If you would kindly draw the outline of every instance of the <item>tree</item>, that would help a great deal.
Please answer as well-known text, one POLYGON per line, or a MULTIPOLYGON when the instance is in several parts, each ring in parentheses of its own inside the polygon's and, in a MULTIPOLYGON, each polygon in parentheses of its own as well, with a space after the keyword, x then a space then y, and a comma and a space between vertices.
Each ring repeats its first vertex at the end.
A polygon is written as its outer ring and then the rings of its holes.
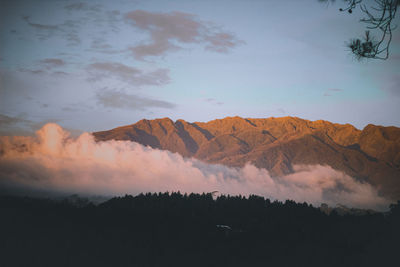
MULTIPOLYGON (((365 15, 359 22, 365 23, 367 29, 363 38, 362 39, 358 38, 351 39, 347 44, 351 51, 358 60, 366 58, 385 60, 389 58, 389 49, 392 38, 392 32, 398 26, 393 23, 398 7, 400 4, 400 0, 373 0, 374 5, 369 7, 364 3, 368 0, 343 0, 345 3, 345 7, 338 10, 352 14, 356 8, 360 8, 365 15), (379 35, 378 39, 371 35, 371 30, 379 35)), ((335 2, 335 0, 319 0, 319 2, 335 2)))

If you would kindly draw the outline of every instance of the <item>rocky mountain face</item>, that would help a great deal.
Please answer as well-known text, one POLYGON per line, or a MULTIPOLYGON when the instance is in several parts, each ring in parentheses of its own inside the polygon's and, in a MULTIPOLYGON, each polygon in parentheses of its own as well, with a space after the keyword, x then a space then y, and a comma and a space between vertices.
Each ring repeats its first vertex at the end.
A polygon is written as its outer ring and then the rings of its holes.
POLYGON ((394 199, 400 199, 400 128, 368 125, 362 131, 349 124, 342 125, 320 120, 316 121, 311 121, 293 117, 257 119, 247 119, 239 117, 228 117, 207 122, 200 122, 190 123, 180 119, 175 122, 168 118, 149 120, 141 120, 135 124, 116 128, 111 130, 93 133, 97 141, 103 141, 112 139, 134 141, 155 148, 176 152, 186 157, 193 157, 209 163, 217 163, 237 167, 244 166, 248 161, 260 168, 264 168, 270 171, 271 175, 277 176, 292 173, 294 164, 315 164, 328 165, 357 179, 368 182, 377 187, 380 193, 394 199))

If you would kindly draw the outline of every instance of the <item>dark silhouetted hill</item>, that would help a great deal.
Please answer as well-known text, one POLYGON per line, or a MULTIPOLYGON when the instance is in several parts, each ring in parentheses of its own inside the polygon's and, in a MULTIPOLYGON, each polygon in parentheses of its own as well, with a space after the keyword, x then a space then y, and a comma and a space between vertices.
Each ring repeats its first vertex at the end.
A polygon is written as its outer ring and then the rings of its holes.
POLYGON ((114 198, 99 205, 74 200, 58 201, 17 197, 0 197, 1 218, 0 223, 0 266, 42 266, 194 266, 336 266, 397 266, 400 217, 399 209, 400 203, 391 206, 391 212, 386 215, 379 213, 367 213, 359 216, 349 214, 341 216, 334 211, 327 214, 305 203, 271 201, 258 196, 242 197, 221 196, 214 200, 211 194, 197 194, 183 195, 179 193, 158 193, 114 198))

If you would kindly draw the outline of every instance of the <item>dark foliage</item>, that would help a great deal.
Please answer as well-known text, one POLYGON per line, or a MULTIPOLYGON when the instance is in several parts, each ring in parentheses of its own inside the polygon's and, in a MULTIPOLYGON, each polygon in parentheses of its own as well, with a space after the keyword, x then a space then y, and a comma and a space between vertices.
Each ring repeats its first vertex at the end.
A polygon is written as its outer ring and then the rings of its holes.
MULTIPOLYGON (((398 6, 400 5, 400 0, 380 0, 368 1, 373 3, 373 5, 369 7, 365 4, 366 0, 344 0, 346 7, 338 9, 342 12, 348 12, 350 15, 358 6, 365 16, 359 21, 366 24, 365 38, 361 39, 357 38, 351 40, 347 45, 357 60, 366 59, 380 59, 385 60, 389 58, 389 50, 393 35, 393 31, 398 26, 394 24, 394 21, 398 6), (380 37, 375 40, 371 37, 370 32, 371 30, 376 32, 380 37)), ((335 0, 317 0, 320 2, 335 2, 335 0)))
POLYGON ((292 201, 280 202, 273 202, 257 196, 243 197, 220 196, 215 201, 211 194, 198 194, 160 193, 114 198, 96 206, 84 201, 78 202, 11 197, 0 197, 0 266, 217 266, 393 266, 397 261, 400 236, 399 230, 400 202, 391 206, 392 212, 387 214, 378 213, 359 216, 351 215, 339 216, 335 211, 328 215, 306 203, 300 204, 292 201))

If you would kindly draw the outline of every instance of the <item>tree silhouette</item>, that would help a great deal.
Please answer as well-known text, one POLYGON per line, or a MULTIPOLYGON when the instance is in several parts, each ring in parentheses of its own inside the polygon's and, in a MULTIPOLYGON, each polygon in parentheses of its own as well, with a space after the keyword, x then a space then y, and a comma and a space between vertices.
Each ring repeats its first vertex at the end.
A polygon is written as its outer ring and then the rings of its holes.
POLYGON ((363 214, 353 214, 341 215, 334 211, 328 214, 306 203, 271 201, 262 197, 253 195, 249 197, 222 195, 214 199, 211 193, 203 194, 185 194, 184 193, 149 193, 132 196, 116 197, 97 205, 78 200, 78 196, 71 197, 67 201, 0 196, 0 266, 141 266, 312 266, 398 266, 399 219, 400 202, 392 205, 390 213, 367 212, 363 214))
MULTIPOLYGON (((353 38, 347 43, 347 47, 351 50, 357 60, 361 60, 367 58, 385 60, 389 58, 389 50, 392 39, 393 31, 397 26, 393 23, 398 7, 400 4, 400 0, 374 0, 372 6, 368 6, 365 4, 366 0, 343 0, 345 3, 345 7, 338 10, 352 14, 357 7, 366 15, 359 21, 366 24, 366 30, 363 38, 353 38), (377 38, 371 35, 371 30, 379 35, 377 38)), ((320 2, 335 2, 335 0, 317 0, 320 2)))

